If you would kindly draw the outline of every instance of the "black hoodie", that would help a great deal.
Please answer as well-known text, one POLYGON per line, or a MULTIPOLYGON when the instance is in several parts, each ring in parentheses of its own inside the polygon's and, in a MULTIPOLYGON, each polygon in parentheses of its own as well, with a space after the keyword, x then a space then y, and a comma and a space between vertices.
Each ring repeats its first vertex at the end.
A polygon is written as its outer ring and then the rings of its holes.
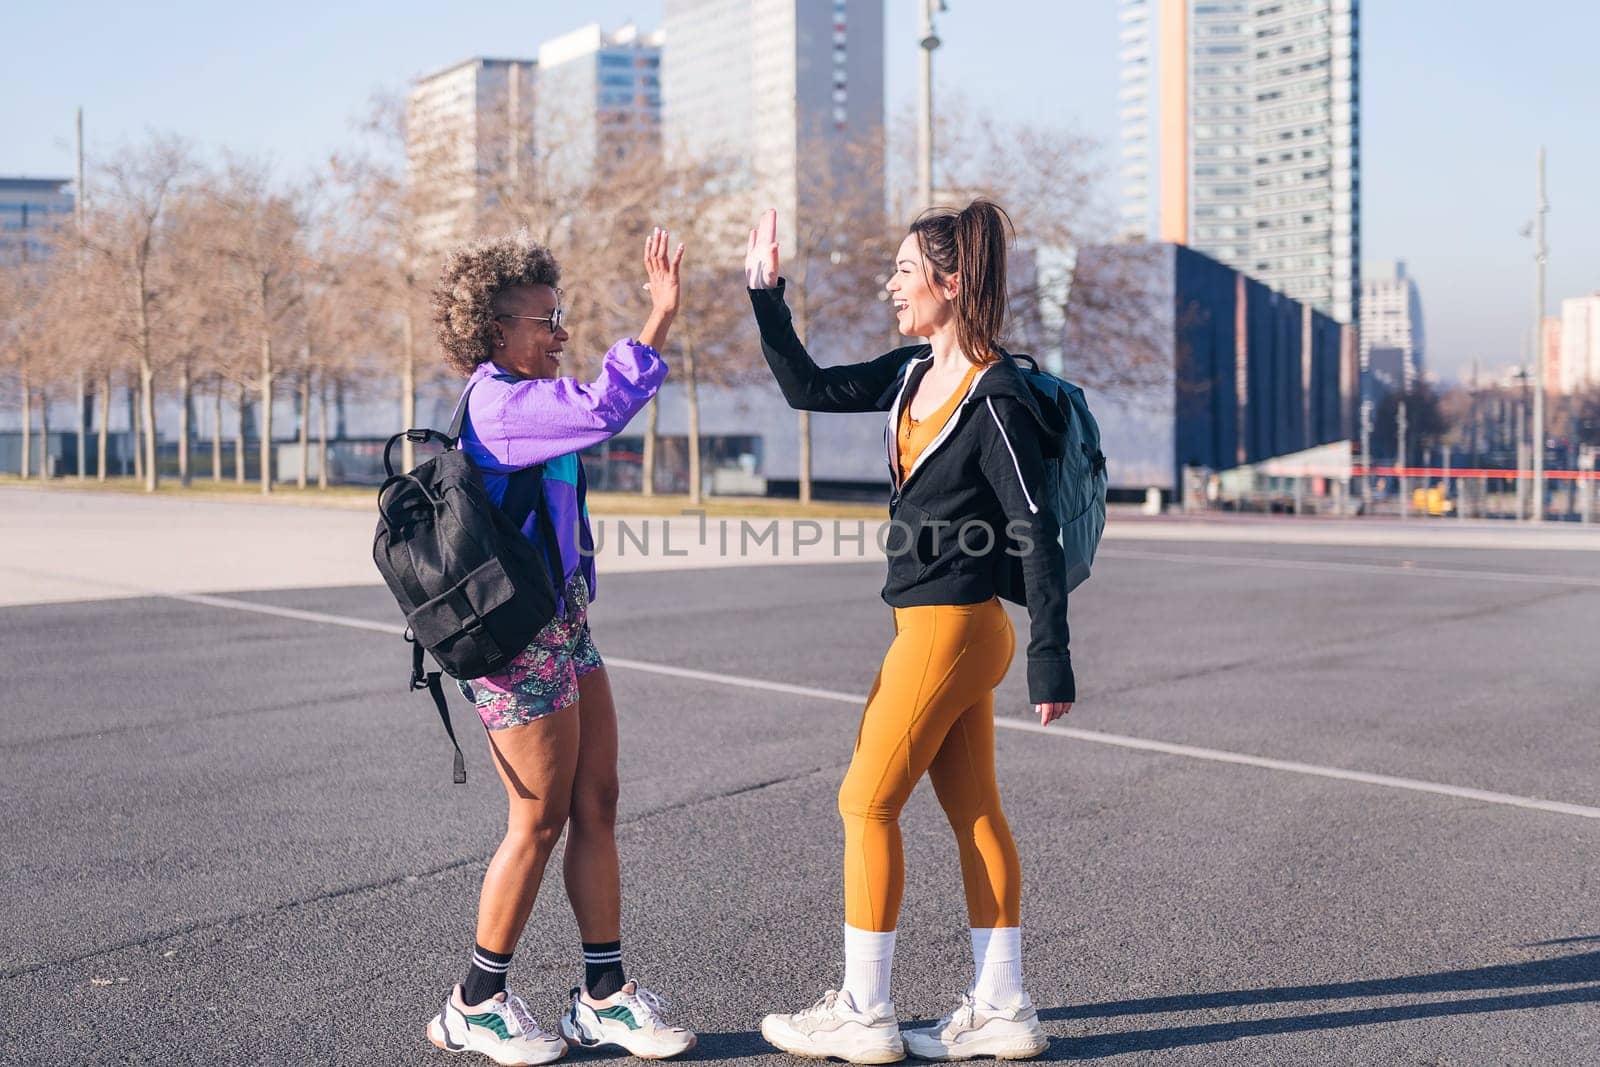
POLYGON ((891 525, 884 538, 890 566, 882 598, 893 607, 976 604, 998 595, 1029 608, 1031 636, 1027 648, 1029 701, 1036 703, 1075 701, 1075 683, 1070 657, 1065 564, 1055 515, 1037 502, 1045 474, 1043 442, 1057 439, 1066 428, 1061 411, 1040 405, 1008 353, 982 371, 940 435, 922 452, 904 483, 900 481, 895 422, 932 362, 929 345, 905 346, 866 362, 823 368, 814 363, 794 331, 781 278, 776 289, 749 290, 765 357, 787 402, 795 409, 831 412, 889 411, 885 430, 886 456, 894 488, 890 500, 891 525))

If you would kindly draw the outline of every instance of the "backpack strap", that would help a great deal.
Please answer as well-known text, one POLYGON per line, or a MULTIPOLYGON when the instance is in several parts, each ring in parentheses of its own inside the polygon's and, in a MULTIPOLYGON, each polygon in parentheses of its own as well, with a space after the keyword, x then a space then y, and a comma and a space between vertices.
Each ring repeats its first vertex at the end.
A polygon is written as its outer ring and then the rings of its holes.
POLYGON ((408 627, 404 637, 412 646, 412 671, 410 683, 411 690, 427 689, 434 702, 442 723, 454 748, 453 767, 453 782, 458 785, 466 783, 466 773, 463 753, 455 734, 441 684, 441 671, 424 672, 423 647, 408 627))
POLYGON ((471 394, 478 383, 478 379, 468 383, 459 400, 447 432, 453 447, 458 445, 461 432, 464 426, 468 410, 468 402, 471 394))

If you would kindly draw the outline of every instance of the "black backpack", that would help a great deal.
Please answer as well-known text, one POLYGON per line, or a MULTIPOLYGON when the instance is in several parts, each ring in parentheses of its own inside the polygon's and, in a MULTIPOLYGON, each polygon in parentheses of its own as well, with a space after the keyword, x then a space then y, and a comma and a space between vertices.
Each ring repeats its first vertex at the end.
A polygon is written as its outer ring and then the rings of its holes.
POLYGON ((379 521, 374 538, 374 561, 407 618, 406 640, 412 645, 411 690, 429 690, 454 749, 453 781, 465 783, 464 757, 453 730, 438 671, 424 672, 423 649, 452 677, 468 681, 504 668, 556 613, 562 569, 554 528, 543 500, 543 469, 540 465, 511 475, 503 504, 496 507, 487 494, 480 471, 458 444, 474 382, 464 392, 447 435, 430 429, 409 429, 391 438, 383 452, 387 477, 378 494, 379 521), (420 443, 439 441, 446 450, 405 473, 396 473, 390 455, 401 438, 420 443), (537 513, 545 560, 520 530, 529 515, 537 513))

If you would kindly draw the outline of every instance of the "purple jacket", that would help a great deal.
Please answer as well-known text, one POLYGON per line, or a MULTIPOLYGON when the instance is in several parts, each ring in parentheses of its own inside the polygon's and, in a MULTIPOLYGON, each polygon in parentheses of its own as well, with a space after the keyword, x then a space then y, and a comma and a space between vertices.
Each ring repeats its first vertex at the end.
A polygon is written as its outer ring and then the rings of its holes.
MULTIPOLYGON (((490 498, 498 505, 504 498, 510 473, 539 464, 545 464, 543 487, 563 566, 563 589, 581 567, 592 602, 596 586, 584 471, 577 453, 618 434, 655 394, 667 375, 668 367, 656 349, 631 339, 618 340, 605 355, 599 377, 590 385, 572 378, 522 379, 487 360, 478 366, 468 381, 479 383, 472 393, 461 436, 461 447, 481 471, 490 498)), ((522 532, 537 545, 539 540, 537 517, 530 513, 522 532)), ((564 617, 564 601, 557 610, 564 617)))

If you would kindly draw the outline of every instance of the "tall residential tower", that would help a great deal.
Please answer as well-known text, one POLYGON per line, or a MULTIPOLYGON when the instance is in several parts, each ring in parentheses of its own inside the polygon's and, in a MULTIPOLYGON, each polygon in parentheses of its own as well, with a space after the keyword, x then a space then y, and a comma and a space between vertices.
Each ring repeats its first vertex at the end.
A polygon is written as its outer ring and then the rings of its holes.
POLYGON ((1347 324, 1357 320, 1359 300, 1359 101, 1358 0, 1122 0, 1123 120, 1123 231, 1129 238, 1153 238, 1187 244, 1347 324))
POLYGON ((533 135, 535 64, 534 60, 476 57, 416 80, 409 94, 406 118, 408 170, 414 194, 426 198, 415 238, 423 249, 437 250, 455 242, 475 237, 494 182, 527 151, 533 135))
POLYGON ((662 138, 667 158, 720 159, 730 164, 729 190, 752 189, 780 211, 780 241, 792 240, 795 220, 812 194, 869 173, 881 198, 884 96, 884 0, 666 0, 662 85, 662 138))
POLYGON ((592 24, 543 44, 537 52, 538 90, 535 131, 550 154, 551 173, 583 183, 610 163, 641 152, 651 156, 659 151, 661 112, 660 68, 663 33, 641 34, 632 23, 608 34, 597 24, 592 24))

